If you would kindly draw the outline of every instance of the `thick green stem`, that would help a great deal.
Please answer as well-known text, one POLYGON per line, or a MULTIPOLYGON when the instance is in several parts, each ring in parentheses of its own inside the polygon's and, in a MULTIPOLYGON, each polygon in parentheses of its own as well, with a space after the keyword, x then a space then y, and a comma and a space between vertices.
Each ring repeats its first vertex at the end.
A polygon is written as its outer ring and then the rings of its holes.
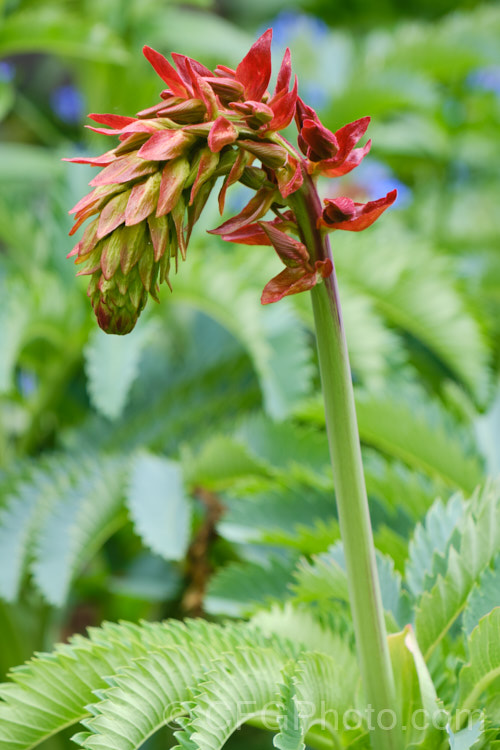
MULTIPOLYGON (((359 663, 367 701, 371 710, 371 733, 372 745, 375 750, 400 750, 396 733, 383 728, 391 723, 386 712, 396 708, 395 688, 388 646, 362 462, 349 360, 341 313, 336 277, 334 271, 326 280, 311 290, 327 428, 339 519, 345 557, 349 591, 359 663)), ((314 261, 332 257, 328 240, 317 228, 317 220, 321 213, 321 205, 315 188, 310 178, 306 176, 304 186, 290 197, 290 202, 296 215, 302 239, 314 261)))

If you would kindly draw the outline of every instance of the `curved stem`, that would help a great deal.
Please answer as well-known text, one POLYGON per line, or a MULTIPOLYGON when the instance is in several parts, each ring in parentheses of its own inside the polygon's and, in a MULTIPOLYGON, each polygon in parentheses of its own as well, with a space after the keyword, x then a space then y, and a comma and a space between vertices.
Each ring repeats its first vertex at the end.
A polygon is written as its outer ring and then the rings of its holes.
MULTIPOLYGON (((396 734, 380 727, 377 717, 384 723, 383 711, 395 710, 396 704, 394 682, 388 646, 362 462, 350 367, 336 279, 335 270, 330 276, 311 290, 328 437, 340 526, 344 550, 350 599, 359 663, 368 704, 375 719, 371 733, 372 746, 376 750, 400 750, 396 734)), ((295 212, 302 240, 308 249, 313 263, 331 256, 328 238, 317 229, 317 220, 321 213, 321 205, 315 188, 309 176, 305 175, 303 187, 289 197, 289 202, 295 212)))

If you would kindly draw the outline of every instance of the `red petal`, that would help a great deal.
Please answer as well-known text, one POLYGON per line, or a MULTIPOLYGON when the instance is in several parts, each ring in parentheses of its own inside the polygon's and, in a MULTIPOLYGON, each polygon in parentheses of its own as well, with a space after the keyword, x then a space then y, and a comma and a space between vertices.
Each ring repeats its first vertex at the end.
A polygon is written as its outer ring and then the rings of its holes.
POLYGON ((339 142, 335 134, 326 128, 319 122, 310 119, 306 119, 302 127, 301 132, 302 137, 309 147, 308 153, 308 157, 316 161, 332 158, 339 152, 339 142))
POLYGON ((299 189, 303 183, 303 173, 300 162, 289 154, 287 165, 281 169, 276 169, 276 176, 281 195, 286 198, 292 193, 299 189))
POLYGON ((299 241, 283 232, 270 222, 259 222, 262 228, 271 242, 278 255, 285 265, 292 267, 303 266, 308 262, 310 257, 305 245, 299 241))
POLYGON ((297 99, 297 78, 296 76, 293 90, 276 96, 268 103, 273 111, 274 116, 270 123, 267 125, 267 129, 276 131, 284 128, 288 126, 293 118, 295 111, 297 99))
POLYGON ((202 101, 206 108, 208 117, 210 120, 216 118, 220 103, 211 87, 205 80, 192 66, 192 61, 188 58, 186 58, 187 73, 189 73, 191 82, 193 87, 193 93, 202 101))
POLYGON ((262 228, 258 223, 252 223, 244 226, 234 232, 222 235, 222 239, 225 241, 244 245, 261 246, 271 246, 272 242, 262 228))
POLYGON ((291 78, 291 56, 289 48, 286 49, 280 69, 278 73, 276 86, 275 90, 275 94, 284 90, 288 91, 289 86, 291 78))
POLYGON ((384 197, 375 201, 371 201, 365 204, 355 203, 346 198, 333 200, 325 199, 326 206, 324 210, 320 224, 330 229, 338 229, 350 231, 361 231, 373 224, 376 220, 389 206, 393 204, 397 196, 397 190, 392 190, 384 197), (339 217, 339 205, 340 201, 344 201, 340 205, 340 210, 345 214, 342 208, 347 208, 349 204, 345 201, 350 201, 353 213, 349 219, 340 221, 335 217, 339 217))
POLYGON ((101 212, 98 223, 97 238, 101 239, 125 222, 125 211, 130 193, 129 191, 125 191, 112 198, 106 204, 101 212))
POLYGON ((180 75, 183 80, 188 86, 191 85, 192 80, 191 78, 190 69, 200 76, 206 77, 210 77, 214 75, 209 69, 197 61, 184 55, 176 53, 172 53, 172 58, 173 58, 180 75))
POLYGON ((315 271, 308 272, 302 267, 295 268, 286 268, 266 284, 261 296, 261 302, 263 305, 279 301, 286 296, 309 290, 317 284, 317 275, 315 271))
POLYGON ((371 146, 371 139, 361 148, 353 149, 339 166, 335 164, 338 163, 338 159, 331 160, 332 167, 329 166, 329 160, 322 161, 317 166, 317 171, 320 171, 324 175, 330 177, 339 177, 348 173, 358 166, 366 155, 369 153, 371 146))
POLYGON ((146 161, 134 155, 128 155, 118 159, 103 169, 89 184, 92 186, 111 184, 120 184, 151 173, 158 168, 156 163, 150 161, 146 161))
POLYGON ((230 122, 221 115, 215 121, 211 128, 208 138, 208 146, 213 153, 219 153, 223 147, 232 143, 238 138, 238 131, 234 124, 230 122))
POLYGON ((127 125, 135 121, 136 118, 112 114, 100 114, 92 113, 87 116, 94 121, 101 124, 107 125, 113 128, 122 128, 127 125))
POLYGON ((125 213, 125 225, 130 226, 140 223, 155 211, 157 205, 160 185, 160 174, 156 173, 142 183, 137 184, 133 187, 127 202, 125 213))
POLYGON ((165 57, 148 46, 144 46, 143 51, 144 55, 164 82, 167 84, 174 94, 183 98, 187 98, 191 92, 187 89, 179 75, 165 57))
POLYGON ((143 159, 158 161, 167 160, 181 155, 185 150, 186 144, 192 140, 192 136, 186 133, 182 130, 163 130, 154 133, 138 151, 138 156, 143 159))
POLYGON ((258 219, 264 215, 273 203, 276 196, 276 192, 275 188, 264 187, 259 189, 255 195, 238 215, 230 219, 214 230, 208 230, 213 234, 223 235, 230 234, 241 228, 245 225, 258 219))
POLYGON ((242 83, 245 89, 245 94, 247 99, 260 100, 267 89, 271 74, 271 49, 272 29, 268 29, 254 44, 246 55, 237 67, 236 72, 236 79, 242 83))
POLYGON ((340 147, 340 154, 345 157, 354 147, 365 133, 370 122, 370 117, 366 116, 344 126, 336 131, 335 135, 340 147))
POLYGON ((180 199, 184 185, 190 171, 190 166, 187 160, 182 157, 168 162, 163 169, 161 181, 156 214, 157 217, 171 212, 180 199))
POLYGON ((66 256, 67 259, 74 256, 78 255, 81 243, 81 241, 79 241, 66 256))
POLYGON ((292 268, 286 268, 266 285, 261 296, 261 304, 267 304, 279 301, 285 296, 291 295, 312 289, 320 280, 320 278, 325 278, 331 274, 333 269, 332 263, 330 259, 326 259, 321 261, 316 261, 314 271, 308 271, 302 267, 292 268))
POLYGON ((115 160, 114 149, 105 153, 100 156, 94 157, 85 157, 63 158, 62 160, 70 163, 89 164, 95 166, 107 166, 115 160))

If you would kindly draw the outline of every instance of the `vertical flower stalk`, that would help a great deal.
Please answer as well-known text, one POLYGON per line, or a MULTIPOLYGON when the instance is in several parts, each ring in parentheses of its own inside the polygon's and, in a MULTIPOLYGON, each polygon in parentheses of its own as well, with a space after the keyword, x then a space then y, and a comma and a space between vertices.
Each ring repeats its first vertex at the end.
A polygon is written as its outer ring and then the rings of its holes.
POLYGON ((101 126, 92 130, 119 138, 120 144, 99 157, 73 159, 102 169, 91 183, 94 189, 73 208, 76 223, 72 233, 90 218, 90 223, 69 255, 75 257, 81 274, 90 276, 88 293, 99 324, 108 333, 125 334, 132 330, 149 297, 158 298, 160 282, 170 284, 171 274, 185 258, 191 232, 218 178, 223 180, 218 207, 223 211, 227 189, 239 181, 256 192, 241 212, 210 231, 228 242, 272 246, 286 267, 264 286, 262 304, 274 303, 289 295, 311 290, 329 443, 359 661, 370 717, 371 742, 375 750, 399 750, 397 735, 377 721, 385 710, 395 711, 396 703, 361 456, 348 354, 328 233, 339 230, 360 231, 370 226, 396 199, 396 190, 377 200, 360 205, 347 196, 325 200, 322 207, 314 182, 315 175, 337 178, 356 168, 369 151, 371 143, 356 147, 369 125, 367 116, 332 132, 323 126, 315 111, 299 99, 296 78, 292 86, 290 52, 286 50, 272 95, 267 90, 271 74, 271 29, 260 37, 235 69, 219 65, 213 72, 195 60, 173 53, 174 66, 159 53, 146 46, 143 53, 166 85, 158 103, 132 117, 113 114, 94 114, 90 117, 101 126), (296 118, 298 149, 279 134, 296 118), (270 210, 275 218, 262 220, 270 210))
POLYGON ((312 181, 306 177, 303 187, 293 197, 292 202, 302 240, 315 261, 329 260, 332 264, 332 272, 322 283, 315 286, 311 291, 328 437, 341 534, 344 548, 350 600, 361 672, 367 700, 372 712, 372 744, 375 750, 398 750, 397 737, 391 732, 382 728, 377 720, 383 712, 396 706, 394 682, 388 648, 387 639, 363 469, 349 360, 336 279, 328 236, 316 228, 321 215, 321 205, 312 181))

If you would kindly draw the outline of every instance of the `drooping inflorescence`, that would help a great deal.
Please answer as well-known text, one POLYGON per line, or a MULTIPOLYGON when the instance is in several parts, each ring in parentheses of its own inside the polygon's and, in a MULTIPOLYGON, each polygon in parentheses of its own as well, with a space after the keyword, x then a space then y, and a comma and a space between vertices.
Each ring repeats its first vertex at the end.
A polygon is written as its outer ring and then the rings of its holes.
MULTIPOLYGON (((132 330, 150 294, 156 299, 160 282, 170 283, 171 266, 177 270, 179 254, 184 260, 191 232, 219 176, 223 179, 219 195, 219 207, 222 214, 227 188, 239 181, 255 190, 255 194, 243 211, 213 231, 229 241, 273 246, 287 267, 265 287, 262 303, 273 302, 286 295, 309 289, 333 270, 329 259, 312 261, 304 244, 290 235, 298 233, 293 211, 288 207, 288 198, 301 187, 309 175, 341 176, 357 166, 371 147, 354 148, 368 127, 369 118, 363 118, 332 133, 322 125, 316 113, 298 97, 296 77, 292 86, 290 51, 286 50, 272 95, 267 90, 271 74, 271 29, 257 40, 235 70, 220 65, 213 71, 191 58, 173 53, 174 67, 165 57, 147 46, 143 52, 167 87, 160 93, 160 102, 132 117, 109 114, 90 114, 90 118, 104 127, 92 127, 93 131, 119 137, 119 145, 99 157, 68 159, 102 168, 90 184, 94 189, 72 209, 76 219, 71 235, 88 219, 93 217, 69 256, 75 256, 80 275, 90 275, 88 293, 100 326, 109 333, 124 334, 132 330), (302 154, 279 134, 295 119, 298 131, 298 143, 302 154), (271 208, 277 214, 273 222, 258 222, 271 208)), ((345 229, 357 231, 371 224, 395 199, 395 190, 382 199, 362 206, 345 197, 327 201, 320 224, 322 230, 345 229)))

